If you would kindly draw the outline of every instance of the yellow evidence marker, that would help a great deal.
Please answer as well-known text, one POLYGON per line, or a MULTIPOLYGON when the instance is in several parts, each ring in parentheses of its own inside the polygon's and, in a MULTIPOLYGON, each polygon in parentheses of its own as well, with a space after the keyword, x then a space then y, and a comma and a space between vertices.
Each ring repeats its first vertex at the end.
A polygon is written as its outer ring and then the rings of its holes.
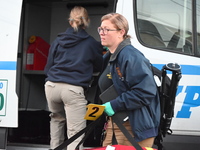
POLYGON ((94 104, 90 104, 88 105, 87 106, 87 111, 85 116, 84 119, 89 120, 93 120, 93 121, 97 119, 103 114, 105 107, 105 106, 94 104))

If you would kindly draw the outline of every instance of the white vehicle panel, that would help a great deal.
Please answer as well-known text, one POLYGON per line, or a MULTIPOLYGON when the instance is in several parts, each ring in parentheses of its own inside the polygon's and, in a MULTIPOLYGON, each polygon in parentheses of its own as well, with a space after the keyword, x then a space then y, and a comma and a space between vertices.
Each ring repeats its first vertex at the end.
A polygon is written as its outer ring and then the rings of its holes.
POLYGON ((16 72, 18 47, 19 33, 19 27, 21 14, 21 10, 22 0, 0 0, 0 42, 1 40, 0 49, 0 127, 17 127, 18 125, 18 98, 16 94, 15 87, 16 89, 16 72))

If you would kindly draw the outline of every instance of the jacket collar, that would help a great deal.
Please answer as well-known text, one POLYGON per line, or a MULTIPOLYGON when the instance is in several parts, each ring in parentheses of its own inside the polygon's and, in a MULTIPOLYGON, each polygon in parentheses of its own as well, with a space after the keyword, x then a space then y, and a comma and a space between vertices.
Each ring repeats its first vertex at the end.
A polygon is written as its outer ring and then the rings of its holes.
POLYGON ((125 46, 130 45, 131 45, 131 43, 130 39, 126 39, 122 41, 117 48, 115 52, 111 55, 110 60, 110 62, 114 61, 117 57, 118 55, 122 50, 125 46))

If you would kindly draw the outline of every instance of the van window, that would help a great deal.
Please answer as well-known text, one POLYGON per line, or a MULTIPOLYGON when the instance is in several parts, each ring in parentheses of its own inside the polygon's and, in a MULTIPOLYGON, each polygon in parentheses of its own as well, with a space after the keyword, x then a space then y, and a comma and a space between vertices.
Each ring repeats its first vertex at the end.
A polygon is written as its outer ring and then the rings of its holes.
MULTIPOLYGON (((145 46, 163 50, 168 51, 190 55, 194 55, 193 46, 193 32, 192 28, 193 24, 192 8, 192 0, 161 0, 163 1, 157 0, 136 0, 136 11, 137 9, 136 16, 136 24, 137 28, 136 28, 139 41, 145 46)), ((200 19, 198 19, 198 43, 200 49, 200 19)), ((200 15, 199 9, 197 12, 197 16, 200 15)), ((199 6, 200 2, 196 5, 199 6)))

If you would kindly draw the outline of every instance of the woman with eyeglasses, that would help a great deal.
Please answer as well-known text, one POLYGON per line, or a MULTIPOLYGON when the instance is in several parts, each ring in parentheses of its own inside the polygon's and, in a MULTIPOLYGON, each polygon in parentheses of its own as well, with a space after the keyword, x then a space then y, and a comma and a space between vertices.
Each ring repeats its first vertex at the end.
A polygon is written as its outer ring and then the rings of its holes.
MULTIPOLYGON (((105 112, 108 116, 111 116, 121 111, 126 111, 128 115, 128 120, 123 123, 123 124, 132 136, 141 147, 153 147, 154 140, 158 133, 158 129, 160 118, 160 105, 159 96, 157 92, 157 89, 151 69, 151 65, 148 59, 137 49, 131 45, 130 36, 127 34, 129 29, 128 22, 125 17, 117 13, 110 13, 101 17, 101 25, 98 29, 102 45, 107 47, 109 50, 104 56, 104 61, 107 65, 104 70, 99 79, 99 86, 102 93, 107 89, 113 84, 118 96, 110 101, 103 104, 105 107, 105 112)), ((113 128, 118 144, 121 145, 131 145, 131 144, 116 125, 112 126, 112 122, 111 117, 108 118, 105 138, 103 142, 103 146, 112 145, 113 128)))
MULTIPOLYGON (((86 127, 86 121, 84 118, 86 111, 86 106, 88 102, 85 97, 85 92, 88 88, 90 82, 92 78, 93 72, 99 72, 102 70, 103 56, 102 58, 103 47, 100 42, 97 42, 93 37, 88 34, 85 30, 89 25, 90 20, 86 9, 80 6, 76 6, 70 11, 69 21, 70 27, 64 32, 59 34, 51 45, 48 58, 47 64, 45 68, 45 72, 47 76, 45 86, 45 92, 48 104, 49 110, 51 111, 50 118, 51 118, 50 125, 50 136, 51 134, 50 148, 54 149, 64 142, 65 128, 65 124, 67 124, 67 138, 71 137, 86 127)), ((67 148, 67 150, 74 150, 79 143, 82 139, 84 135, 82 135, 70 144, 67 148)), ((78 148, 82 149, 82 145, 78 148)))

